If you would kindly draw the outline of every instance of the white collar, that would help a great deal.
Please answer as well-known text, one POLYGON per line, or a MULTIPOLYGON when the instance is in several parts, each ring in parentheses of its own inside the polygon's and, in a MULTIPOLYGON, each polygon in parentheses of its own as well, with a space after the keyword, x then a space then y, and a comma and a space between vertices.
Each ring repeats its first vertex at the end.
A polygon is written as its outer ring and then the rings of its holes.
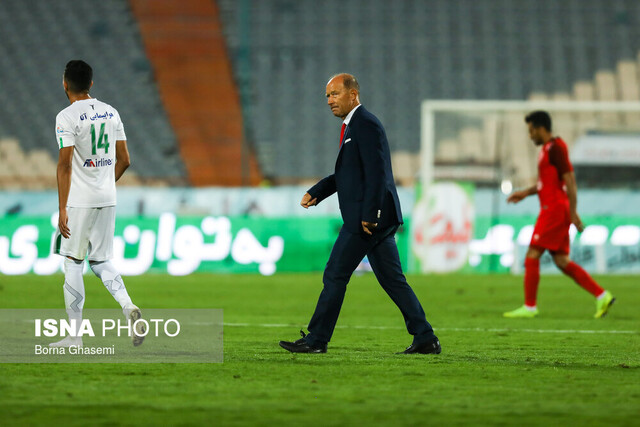
POLYGON ((346 117, 343 122, 346 126, 348 126, 353 115, 357 108, 361 106, 361 104, 359 104, 351 110, 346 117))

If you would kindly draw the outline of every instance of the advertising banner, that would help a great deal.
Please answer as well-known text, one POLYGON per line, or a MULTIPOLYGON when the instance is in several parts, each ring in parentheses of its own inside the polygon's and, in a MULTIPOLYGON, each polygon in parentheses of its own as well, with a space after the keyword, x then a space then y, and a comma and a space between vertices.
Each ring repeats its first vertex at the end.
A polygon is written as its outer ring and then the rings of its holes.
POLYGON ((475 216, 475 210, 473 200, 473 186, 469 184, 449 182, 440 182, 430 186, 425 197, 421 198, 416 204, 413 211, 411 232, 412 240, 412 249, 409 264, 410 271, 426 273, 430 272, 443 273, 457 271, 465 267, 469 257, 469 245, 473 236, 473 227, 475 216))
MULTIPOLYGON (((280 218, 205 216, 178 216, 172 213, 165 213, 157 217, 118 217, 116 221, 113 264, 122 275, 130 276, 153 272, 180 276, 198 272, 233 273, 257 273, 268 275, 278 272, 300 272, 323 271, 331 250, 342 224, 342 219, 334 217, 286 217, 280 218)), ((63 257, 51 253, 52 242, 57 222, 57 214, 50 217, 5 216, 0 223, 0 274, 13 275, 32 273, 46 275, 62 271, 63 257)), ((402 227, 396 235, 402 263, 406 263, 408 242, 407 234, 402 227)))
MULTIPOLYGON (((525 255, 529 245, 536 220, 537 200, 532 200, 533 206, 514 215, 496 215, 490 213, 497 203, 505 203, 506 195, 484 194, 480 199, 472 184, 452 182, 435 182, 414 205, 411 224, 411 245, 408 261, 408 272, 437 273, 461 272, 478 273, 522 273, 525 255)), ((586 228, 580 235, 573 225, 570 230, 571 246, 571 258, 590 272, 601 274, 609 273, 630 274, 640 273, 640 215, 582 215, 586 228)), ((541 259, 541 273, 560 273, 547 252, 541 259)), ((615 197, 608 199, 606 204, 622 198, 625 193, 620 193, 615 197)), ((519 210, 511 206, 500 206, 505 210, 519 210)), ((597 207, 597 203, 590 202, 597 207)))
MULTIPOLYGON (((622 217, 594 216, 582 218, 587 227, 581 234, 572 226, 570 230, 571 248, 571 258, 591 273, 640 274, 640 217, 622 217)), ((469 245, 469 264, 462 270, 478 272, 508 272, 519 273, 523 272, 524 259, 533 231, 536 216, 511 216, 499 218, 483 217, 476 218, 474 238, 469 245)), ((545 253, 541 259, 541 273, 560 273, 553 263, 549 254, 545 253)))
MULTIPOLYGON (((156 217, 118 217, 116 223, 113 264, 124 276, 152 273, 167 273, 173 275, 187 275, 195 272, 272 274, 278 272, 318 272, 323 270, 342 223, 340 217, 278 218, 207 216, 180 217, 170 212, 156 217)), ((535 221, 535 215, 519 215, 495 217, 487 215, 473 215, 473 209, 466 199, 467 190, 459 188, 445 193, 450 200, 463 208, 457 212, 449 211, 446 204, 436 204, 431 218, 414 213, 415 219, 410 221, 405 216, 405 222, 396 235, 401 262, 409 272, 505 272, 520 273, 535 221)), ((640 273, 640 216, 583 216, 587 228, 580 234, 571 228, 571 257, 593 273, 640 273)), ((63 257, 50 253, 58 216, 5 216, 0 223, 0 274, 11 275, 28 274, 49 275, 62 271, 63 257)), ((542 273, 558 272, 547 253, 541 260, 542 273)))

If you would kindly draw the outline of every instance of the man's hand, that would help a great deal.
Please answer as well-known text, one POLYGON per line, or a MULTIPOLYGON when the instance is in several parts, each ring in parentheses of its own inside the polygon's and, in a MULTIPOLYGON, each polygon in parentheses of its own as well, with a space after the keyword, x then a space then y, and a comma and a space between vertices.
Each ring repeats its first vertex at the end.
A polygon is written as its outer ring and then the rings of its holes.
POLYGON ((573 212, 570 214, 571 218, 571 223, 575 225, 578 231, 581 232, 583 231, 585 227, 581 219, 577 213, 578 212, 573 212))
POLYGON ((374 231, 378 224, 364 221, 362 221, 362 227, 366 234, 372 235, 373 230, 374 231))
POLYGON ((307 209, 312 206, 315 206, 317 203, 317 198, 312 198, 312 197, 309 193, 305 193, 301 201, 300 205, 306 209, 307 209))
POLYGON ((517 191, 512 193, 507 199, 508 204, 509 203, 514 203, 514 204, 519 202, 528 196, 527 192, 523 190, 520 191, 517 191))
POLYGON ((70 236, 70 230, 68 226, 68 217, 67 213, 66 208, 64 208, 59 210, 59 216, 58 227, 62 236, 68 239, 70 236))

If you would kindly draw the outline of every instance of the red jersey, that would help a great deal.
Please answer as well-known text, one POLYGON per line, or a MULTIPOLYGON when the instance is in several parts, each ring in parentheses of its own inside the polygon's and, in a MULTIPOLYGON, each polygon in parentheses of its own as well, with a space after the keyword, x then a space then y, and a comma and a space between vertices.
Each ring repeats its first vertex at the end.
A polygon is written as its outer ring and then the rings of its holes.
POLYGON ((561 202, 568 203, 568 198, 564 181, 562 177, 564 173, 574 171, 569 159, 567 145, 561 138, 556 137, 545 143, 542 147, 538 157, 538 170, 537 193, 540 201, 541 209, 546 209, 561 202))

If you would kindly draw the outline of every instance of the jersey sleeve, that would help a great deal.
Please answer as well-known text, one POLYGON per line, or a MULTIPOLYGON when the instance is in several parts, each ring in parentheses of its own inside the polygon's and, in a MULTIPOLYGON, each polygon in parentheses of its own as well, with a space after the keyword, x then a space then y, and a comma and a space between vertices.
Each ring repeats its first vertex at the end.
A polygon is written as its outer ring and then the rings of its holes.
POLYGON ((126 135, 124 130, 124 126, 118 112, 117 118, 118 117, 117 125, 116 130, 116 141, 124 140, 125 141, 127 140, 126 135))
POLYGON ((66 147, 75 146, 75 130, 73 125, 66 115, 61 112, 57 115, 56 120, 56 136, 57 144, 60 149, 66 147))
POLYGON ((573 167, 569 159, 568 152, 566 145, 562 142, 556 142, 552 144, 549 150, 549 160, 552 165, 558 170, 558 174, 561 178, 565 173, 573 171, 573 167))

